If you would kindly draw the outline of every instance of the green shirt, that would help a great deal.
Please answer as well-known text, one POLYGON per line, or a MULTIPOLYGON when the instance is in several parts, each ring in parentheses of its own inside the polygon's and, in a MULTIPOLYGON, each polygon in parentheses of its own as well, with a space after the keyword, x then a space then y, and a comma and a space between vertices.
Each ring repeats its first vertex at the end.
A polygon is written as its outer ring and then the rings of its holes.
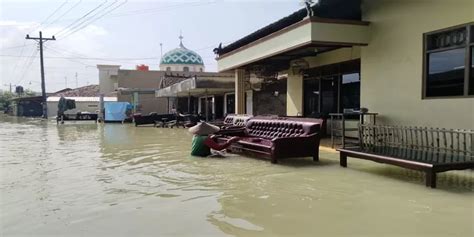
POLYGON ((193 138, 192 142, 192 146, 191 155, 196 156, 203 156, 201 157, 209 156, 211 153, 210 148, 203 142, 209 137, 205 136, 194 135, 193 138))

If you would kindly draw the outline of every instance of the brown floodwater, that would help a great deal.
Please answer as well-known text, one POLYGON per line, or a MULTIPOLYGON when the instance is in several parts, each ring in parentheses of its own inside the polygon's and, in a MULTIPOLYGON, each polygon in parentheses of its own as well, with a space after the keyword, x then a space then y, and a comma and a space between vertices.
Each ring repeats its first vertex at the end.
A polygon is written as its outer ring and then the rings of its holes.
POLYGON ((0 236, 233 236, 474 236, 474 182, 472 170, 440 173, 438 189, 425 188, 422 173, 362 160, 349 159, 347 170, 338 166, 338 153, 321 147, 320 162, 314 163, 310 158, 288 159, 275 166, 267 161, 242 157, 237 155, 228 155, 224 158, 197 158, 189 155, 191 136, 185 129, 156 128, 117 124, 68 123, 58 126, 53 122, 2 116, 0 122, 0 236))

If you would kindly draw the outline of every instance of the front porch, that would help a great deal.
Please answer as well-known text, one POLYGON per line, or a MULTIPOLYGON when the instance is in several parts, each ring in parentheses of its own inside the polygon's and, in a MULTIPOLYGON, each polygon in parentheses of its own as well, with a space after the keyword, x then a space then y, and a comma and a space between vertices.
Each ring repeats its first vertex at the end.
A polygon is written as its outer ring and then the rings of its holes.
MULTIPOLYGON (((219 71, 234 71, 235 77, 235 113, 244 113, 249 110, 245 101, 247 90, 246 85, 250 83, 250 75, 254 75, 260 79, 263 87, 276 81, 282 82, 281 78, 286 78, 285 91, 284 113, 278 115, 328 119, 330 113, 341 113, 348 111, 359 110, 361 106, 360 99, 361 95, 360 56, 361 47, 368 45, 368 22, 353 20, 338 20, 315 17, 308 17, 300 21, 260 38, 254 38, 253 42, 244 44, 239 47, 235 46, 239 41, 224 48, 217 59, 219 71), (229 47, 234 50, 228 51, 229 47)), ((260 102, 255 100, 253 107, 258 107, 260 102)), ((261 115, 257 112, 253 115, 261 115)))

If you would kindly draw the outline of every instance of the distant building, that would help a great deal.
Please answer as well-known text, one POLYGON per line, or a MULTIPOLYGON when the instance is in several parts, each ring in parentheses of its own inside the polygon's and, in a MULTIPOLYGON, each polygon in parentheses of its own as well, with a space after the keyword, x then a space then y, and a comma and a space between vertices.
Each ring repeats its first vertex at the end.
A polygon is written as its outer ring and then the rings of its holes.
POLYGON ((42 102, 42 97, 40 96, 37 96, 33 97, 22 97, 16 98, 11 100, 12 104, 11 105, 10 115, 14 116, 35 117, 41 117, 43 113, 42 102))
POLYGON ((178 47, 167 52, 163 56, 159 65, 160 70, 149 70, 146 65, 140 65, 134 70, 120 69, 120 65, 97 65, 99 72, 99 92, 108 95, 116 95, 118 101, 129 102, 135 106, 135 112, 146 114, 152 112, 161 113, 170 113, 178 109, 182 112, 189 113, 200 113, 204 114, 206 110, 203 98, 207 98, 209 118, 221 118, 225 113, 224 104, 232 104, 228 107, 234 107, 232 96, 228 96, 229 100, 225 102, 227 93, 233 93, 233 85, 226 89, 222 88, 218 90, 202 88, 198 90, 189 91, 175 90, 170 93, 157 93, 156 91, 161 90, 187 79, 193 79, 207 81, 212 80, 216 82, 222 79, 223 85, 227 81, 232 78, 232 74, 211 72, 205 72, 205 67, 201 56, 195 52, 185 47, 180 36, 180 43, 178 47), (182 99, 178 99, 178 97, 186 97, 182 99), (200 100, 203 101, 201 106, 200 100))
MULTIPOLYGON (((59 98, 63 97, 75 100, 76 107, 75 109, 66 111, 66 114, 73 114, 78 112, 82 112, 97 113, 99 109, 99 103, 100 99, 99 94, 100 89, 99 85, 91 85, 72 89, 65 89, 55 93, 47 98, 48 117, 52 117, 57 116, 59 98)), ((111 97, 104 97, 104 101, 117 101, 117 97, 113 96, 111 97)))

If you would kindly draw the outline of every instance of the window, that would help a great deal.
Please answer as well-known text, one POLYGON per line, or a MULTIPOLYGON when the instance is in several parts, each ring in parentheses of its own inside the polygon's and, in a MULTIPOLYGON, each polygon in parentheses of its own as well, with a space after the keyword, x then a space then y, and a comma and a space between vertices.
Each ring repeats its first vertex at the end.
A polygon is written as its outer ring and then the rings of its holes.
POLYGON ((171 67, 166 67, 166 71, 171 71, 171 67))
POLYGON ((470 25, 466 25, 425 34, 425 43, 424 52, 425 56, 424 80, 424 98, 443 97, 461 97, 474 95, 473 61, 474 57, 474 26, 470 25))
POLYGON ((200 72, 203 72, 203 68, 200 68, 200 72))
POLYGON ((234 114, 235 112, 235 94, 228 94, 224 97, 226 97, 226 114, 234 114))
POLYGON ((341 108, 344 109, 356 109, 356 110, 360 108, 360 77, 359 73, 352 73, 350 74, 344 74, 342 75, 341 86, 341 93, 340 98, 341 108))
MULTIPOLYGON (((360 72, 360 60, 352 60, 345 62, 323 66, 306 71, 307 78, 304 80, 303 84, 304 116, 309 117, 323 117, 328 116, 329 113, 341 113, 347 109, 358 110, 360 107, 360 97, 361 93, 360 89, 361 85, 360 72)), ((356 115, 354 118, 358 118, 356 115)))
POLYGON ((183 71, 185 72, 189 72, 189 67, 183 67, 183 71))

